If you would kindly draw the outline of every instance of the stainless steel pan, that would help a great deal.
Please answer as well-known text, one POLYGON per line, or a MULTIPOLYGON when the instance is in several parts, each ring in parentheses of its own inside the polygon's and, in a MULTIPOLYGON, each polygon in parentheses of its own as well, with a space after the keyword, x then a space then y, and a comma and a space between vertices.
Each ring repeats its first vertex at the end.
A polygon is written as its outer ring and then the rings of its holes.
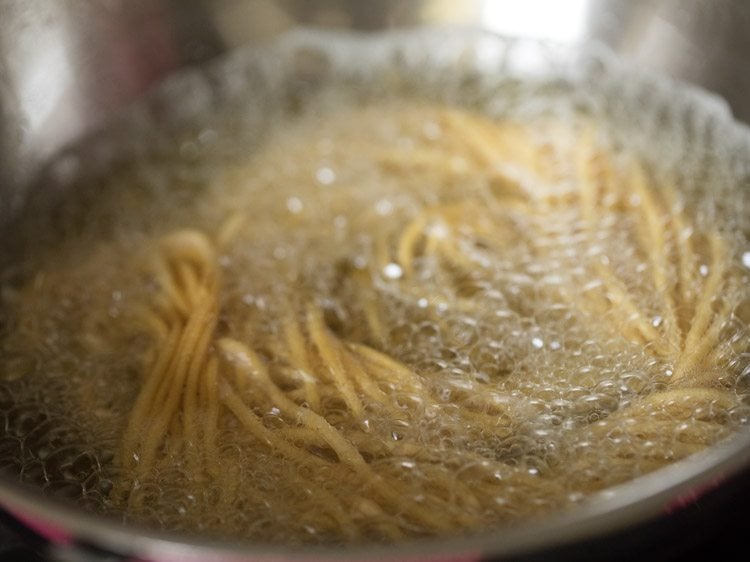
MULTIPOLYGON (((750 118, 750 66, 750 42, 743 32, 750 19, 750 11, 740 2, 721 2, 721 11, 702 2, 631 2, 611 0, 537 3, 480 2, 302 1, 175 0, 87 3, 76 1, 0 0, 0 220, 8 220, 22 203, 27 188, 52 155, 62 147, 112 119, 171 72, 239 48, 252 48, 299 24, 367 31, 436 23, 470 25, 499 32, 555 40, 562 44, 598 40, 627 60, 711 88, 729 102, 706 96, 706 106, 720 113, 728 128, 750 137, 749 132, 731 123, 729 108, 740 119, 750 118)), ((24 528, 27 538, 43 542, 47 553, 61 560, 318 560, 322 559, 467 561, 491 558, 533 558, 541 554, 593 559, 616 545, 633 545, 633 535, 641 533, 641 544, 664 540, 657 524, 691 508, 698 498, 710 498, 745 481, 750 461, 750 435, 742 435, 697 457, 606 492, 583 509, 539 522, 468 539, 438 540, 396 547, 337 550, 263 549, 167 534, 99 519, 4 477, 0 480, 0 507, 24 528)))

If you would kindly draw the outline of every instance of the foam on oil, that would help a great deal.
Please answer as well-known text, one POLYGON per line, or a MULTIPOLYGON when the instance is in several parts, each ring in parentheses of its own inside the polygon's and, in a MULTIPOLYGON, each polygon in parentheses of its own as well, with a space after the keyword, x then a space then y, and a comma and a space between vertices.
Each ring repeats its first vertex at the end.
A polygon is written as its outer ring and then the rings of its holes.
MULTIPOLYGON (((722 440, 748 423, 748 191, 736 162, 696 114, 676 106, 659 114, 665 129, 652 151, 645 116, 632 118, 606 87, 586 94, 574 79, 499 77, 464 58, 446 59, 382 42, 382 55, 345 62, 340 51, 323 46, 284 49, 211 69, 235 101, 224 109, 212 99, 182 127, 145 142, 127 161, 80 177, 59 202, 32 201, 20 224, 10 263, 2 269, 0 321, 0 465, 21 478, 96 511, 173 530, 275 543, 391 540, 394 527, 405 537, 436 533, 402 512, 384 510, 345 469, 311 472, 252 439, 226 411, 217 440, 225 479, 196 483, 180 457, 144 484, 145 507, 126 513, 109 495, 118 477, 119 440, 155 347, 135 316, 158 292, 147 261, 156 239, 182 227, 214 235, 240 216, 221 252, 220 332, 249 344, 279 340, 282 313, 290 303, 313 303, 324 311, 327 327, 341 339, 378 348, 416 373, 426 394, 398 381, 382 387, 403 410, 397 419, 364 397, 367 418, 355 421, 340 403, 324 404, 328 421, 343 431, 354 422, 367 428, 359 448, 376 474, 403 482, 415 504, 439 495, 456 525, 448 533, 471 532, 577 505, 595 491, 635 478, 722 440), (628 157, 643 161, 655 186, 673 182, 678 199, 664 203, 663 229, 685 208, 690 223, 667 235, 666 280, 679 279, 681 240, 690 240, 695 254, 688 277, 673 290, 698 295, 712 271, 709 232, 718 231, 727 249, 723 291, 711 310, 725 315, 711 359, 690 372, 695 387, 720 391, 725 399, 642 401, 669 388, 681 355, 656 348, 666 332, 662 287, 655 287, 638 194, 602 193, 593 234, 577 200, 581 191, 574 147, 593 121, 603 151, 612 155, 615 182, 626 183, 628 157), (623 288, 658 337, 650 342, 618 299, 623 288), (357 533, 350 536, 325 515, 336 500, 357 533), (501 127, 500 152, 487 161, 482 135, 501 127), (218 501, 228 481, 236 485, 231 501, 218 501), (250 79, 238 86, 232 80, 240 67, 250 79), (415 242, 404 243, 404 232, 417 224, 415 242), (293 65, 277 74, 269 69, 282 60, 293 65), (261 95, 251 89, 258 74, 264 76, 261 95), (372 304, 380 327, 367 319, 372 304), (468 119, 469 135, 455 124, 468 119)), ((271 404, 255 411, 269 429, 289 424, 271 404)), ((185 89, 174 86, 159 98, 180 105, 185 89)), ((689 333, 691 315, 678 309, 674 322, 689 333)), ((73 164, 86 160, 86 152, 72 152, 73 164)), ((273 346, 260 350, 273 366, 273 346)), ((323 445, 315 454, 336 460, 323 445)))

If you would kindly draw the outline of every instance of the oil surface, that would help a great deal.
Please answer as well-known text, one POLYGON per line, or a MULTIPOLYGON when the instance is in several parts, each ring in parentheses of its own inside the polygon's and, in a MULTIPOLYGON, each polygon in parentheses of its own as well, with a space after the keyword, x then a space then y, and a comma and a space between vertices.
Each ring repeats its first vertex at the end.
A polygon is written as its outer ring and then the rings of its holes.
POLYGON ((95 175, 82 173, 61 200, 32 202, 19 224, 11 261, 2 269, 0 349, 0 466, 93 511, 177 531, 276 543, 395 541, 413 537, 472 532, 573 507, 594 493, 687 457, 733 434, 748 422, 748 322, 750 318, 748 190, 734 174, 733 161, 689 123, 646 152, 636 124, 625 125, 605 90, 582 108, 577 84, 514 80, 484 83, 460 61, 440 62, 444 90, 434 93, 435 74, 408 73, 400 62, 339 73, 324 51, 301 51, 293 75, 277 79, 280 95, 264 97, 264 120, 256 107, 201 113, 200 125, 162 137, 129 159, 95 175), (217 367, 215 388, 206 365, 195 369, 198 391, 190 402, 190 374, 180 383, 177 367, 163 371, 164 392, 180 401, 145 469, 145 444, 158 422, 132 418, 169 340, 142 319, 169 306, 168 281, 159 272, 159 259, 178 270, 183 259, 215 270, 215 313, 204 348, 217 367), (689 178, 679 165, 703 166, 689 178))

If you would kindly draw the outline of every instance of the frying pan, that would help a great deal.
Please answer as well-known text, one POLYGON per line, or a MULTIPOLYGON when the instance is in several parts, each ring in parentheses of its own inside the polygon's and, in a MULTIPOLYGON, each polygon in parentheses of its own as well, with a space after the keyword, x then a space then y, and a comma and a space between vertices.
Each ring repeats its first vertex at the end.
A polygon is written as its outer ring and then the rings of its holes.
MULTIPOLYGON (((154 86, 175 71, 230 51, 249 52, 299 24, 377 31, 390 27, 430 23, 469 24, 504 32, 502 12, 487 2, 466 3, 461 11, 439 2, 201 2, 111 2, 105 7, 83 7, 78 2, 4 1, 2 8, 7 16, 0 25, 0 124, 2 157, 0 219, 8 222, 22 205, 28 189, 45 189, 50 160, 65 146, 109 122, 127 123, 133 101, 159 99, 154 86)), ((637 534, 642 548, 652 548, 671 532, 681 517, 689 518, 696 503, 720 506, 743 481, 750 464, 750 435, 743 432, 697 456, 602 493, 581 508, 532 523, 470 538, 440 539, 390 547, 367 547, 348 549, 301 549, 269 548, 171 534, 96 517, 57 498, 50 497, 4 473, 0 479, 0 501, 5 519, 29 540, 42 544, 45 554, 60 560, 220 560, 425 560, 536 559, 542 555, 557 558, 595 559, 621 545, 632 545, 637 534)), ((669 81, 668 86, 691 110, 711 122, 721 134, 736 141, 737 150, 750 155, 750 131, 731 114, 745 115, 741 67, 744 63, 734 26, 744 15, 734 21, 725 14, 707 21, 700 2, 675 12, 675 3, 582 2, 576 34, 568 35, 555 28, 544 32, 558 42, 544 44, 554 61, 562 52, 567 62, 608 42, 607 56, 621 55, 630 60, 624 70, 648 84, 668 83, 632 65, 647 58, 658 71, 694 80, 721 92, 723 99, 696 88, 669 81), (696 19, 726 29, 724 51, 706 53, 692 66, 658 32, 669 28, 682 30, 681 45, 695 48, 707 30, 695 24, 696 19), (734 60, 736 82, 727 82, 722 65, 710 64, 717 58, 734 60), (586 47, 569 46, 586 39, 586 47), (659 57, 648 57, 656 49, 659 57)), ((533 37, 535 31, 529 25, 521 31, 533 37)), ((178 121, 187 115, 179 114, 168 117, 178 121)))

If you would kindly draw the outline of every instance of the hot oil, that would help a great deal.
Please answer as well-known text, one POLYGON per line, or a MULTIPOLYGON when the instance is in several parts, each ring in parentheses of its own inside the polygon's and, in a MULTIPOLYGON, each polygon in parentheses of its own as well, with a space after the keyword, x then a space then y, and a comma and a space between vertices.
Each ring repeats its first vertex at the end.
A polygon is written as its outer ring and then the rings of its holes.
POLYGON ((397 61, 390 70, 374 69, 372 77, 330 74, 328 82, 285 87, 263 128, 238 131, 236 116, 213 112, 197 128, 94 179, 82 179, 61 206, 31 208, 20 230, 26 253, 5 270, 2 286, 2 372, 0 402, 6 421, 0 441, 0 463, 25 479, 95 511, 172 530, 274 543, 393 541, 428 535, 472 532, 572 507, 602 489, 627 481, 698 452, 747 424, 748 285, 746 196, 717 159, 708 178, 727 180, 714 190, 692 184, 621 143, 622 130, 601 99, 599 109, 577 107, 575 86, 478 83, 460 64, 444 98, 430 91, 435 75, 399 77, 397 61), (219 400, 233 387, 251 414, 291 450, 258 439, 231 409, 221 405, 212 456, 199 471, 191 459, 201 458, 201 442, 181 442, 178 415, 146 476, 133 477, 122 456, 142 462, 140 450, 122 451, 123 435, 148 374, 165 344, 144 325, 143 316, 164 291, 154 266, 163 238, 185 229, 202 234, 213 245, 218 276, 218 317, 209 353, 220 356, 221 342, 231 337, 256 353, 281 391, 300 407, 317 412, 359 454, 367 469, 359 468, 260 389, 257 374, 241 379, 231 361, 220 360, 219 400), (287 319, 292 318, 309 340, 315 310, 339 353, 339 367, 318 347, 303 370, 290 357, 287 319), (303 380, 329 389, 337 368, 354 380, 363 369, 371 380, 352 385, 363 412, 356 416, 344 393, 329 391, 317 407, 305 399, 303 380), (722 268, 716 297, 700 304, 714 268, 722 268), (634 186, 631 168, 644 160, 646 193, 634 186), (701 306, 711 314, 701 334, 689 336, 701 306), (712 337, 716 340, 698 359, 689 350, 712 337), (385 74, 392 90, 367 90, 385 74), (735 206, 716 201, 720 192, 736 198, 735 206), (653 194, 657 211, 645 202, 653 194))

